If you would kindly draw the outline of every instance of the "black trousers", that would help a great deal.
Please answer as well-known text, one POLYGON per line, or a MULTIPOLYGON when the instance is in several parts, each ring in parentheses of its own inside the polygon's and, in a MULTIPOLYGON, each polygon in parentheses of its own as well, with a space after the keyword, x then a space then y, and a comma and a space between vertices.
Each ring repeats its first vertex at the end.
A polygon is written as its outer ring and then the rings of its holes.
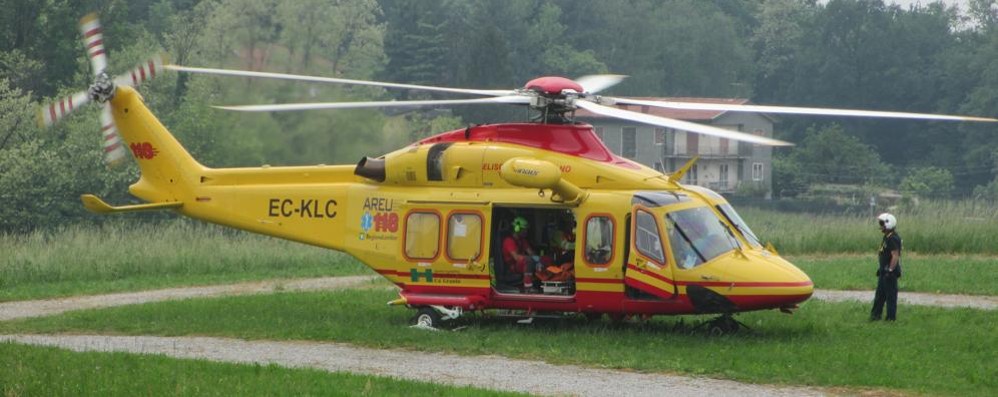
POLYGON ((886 320, 891 321, 896 320, 896 315, 898 291, 898 278, 893 276, 883 275, 878 277, 878 282, 871 314, 871 319, 880 319, 883 311, 883 306, 886 301, 886 320))

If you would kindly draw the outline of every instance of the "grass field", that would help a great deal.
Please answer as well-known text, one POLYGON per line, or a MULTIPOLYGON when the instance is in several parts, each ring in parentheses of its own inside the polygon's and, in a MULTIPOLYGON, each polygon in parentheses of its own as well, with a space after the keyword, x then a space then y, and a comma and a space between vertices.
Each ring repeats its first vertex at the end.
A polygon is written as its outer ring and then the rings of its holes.
POLYGON ((214 284, 265 279, 367 274, 367 268, 344 254, 324 249, 185 220, 160 223, 111 223, 101 227, 89 226, 69 227, 51 232, 38 232, 26 235, 0 235, 0 301, 4 301, 159 288, 187 285, 214 284))
MULTIPOLYGON (((989 295, 998 295, 998 257, 976 256, 916 255, 905 255, 903 262, 903 277, 899 280, 901 291, 953 294, 989 295)), ((843 290, 871 290, 876 288, 876 257, 873 253, 865 255, 836 255, 826 256, 812 255, 787 257, 790 261, 807 273, 813 280, 816 288, 843 290)))
MULTIPOLYGON (((924 202, 914 209, 900 209, 894 213, 898 218, 898 230, 903 238, 905 251, 927 254, 998 254, 998 207, 975 202, 924 202)), ((877 250, 882 236, 874 219, 867 215, 820 215, 778 212, 745 207, 737 209, 756 234, 764 241, 771 241, 782 254, 846 253, 870 253, 877 250)))
POLYGON ((689 325, 675 329, 680 319, 691 325, 705 317, 673 317, 656 319, 644 324, 614 325, 607 321, 588 323, 580 319, 540 322, 530 326, 518 325, 507 319, 471 318, 465 321, 468 327, 458 332, 427 332, 406 327, 411 312, 398 307, 385 307, 385 302, 398 296, 391 290, 369 289, 319 293, 296 293, 167 302, 94 311, 73 312, 61 316, 0 323, 0 333, 95 333, 161 335, 208 335, 255 339, 340 341, 378 348, 399 348, 467 354, 492 354, 562 363, 703 375, 751 382, 870 389, 895 389, 910 393, 940 395, 992 395, 998 388, 998 365, 993 357, 998 348, 998 316, 986 311, 902 306, 897 324, 867 322, 868 304, 808 301, 793 317, 772 311, 741 314, 738 318, 754 329, 749 332, 715 339, 689 330, 689 325))
POLYGON ((81 353, 47 347, 37 347, 8 343, 0 343, 0 396, 61 396, 155 395, 298 396, 316 395, 329 396, 506 396, 520 395, 465 387, 455 387, 381 377, 335 373, 304 369, 290 369, 277 366, 245 365, 218 363, 201 360, 174 359, 158 356, 117 353, 81 353))

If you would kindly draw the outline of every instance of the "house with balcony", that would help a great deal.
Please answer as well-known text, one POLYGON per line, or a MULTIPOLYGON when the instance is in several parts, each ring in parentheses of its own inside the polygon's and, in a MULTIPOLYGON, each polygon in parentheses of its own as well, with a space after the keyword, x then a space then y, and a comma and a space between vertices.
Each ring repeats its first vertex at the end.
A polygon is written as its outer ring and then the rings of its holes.
MULTIPOLYGON (((618 155, 641 163, 665 173, 675 172, 694 156, 700 156, 698 162, 685 176, 683 182, 706 187, 723 194, 735 193, 740 187, 751 188, 768 198, 772 197, 772 147, 752 144, 665 128, 597 115, 580 109, 576 113, 576 120, 592 124, 596 133, 610 149, 618 155)), ((668 109, 636 105, 615 105, 621 109, 669 118, 705 124, 720 128, 768 137, 772 137, 775 120, 768 115, 757 113, 699 110, 668 109)), ((671 97, 663 98, 643 97, 634 99, 727 104, 749 104, 748 99, 671 97)))

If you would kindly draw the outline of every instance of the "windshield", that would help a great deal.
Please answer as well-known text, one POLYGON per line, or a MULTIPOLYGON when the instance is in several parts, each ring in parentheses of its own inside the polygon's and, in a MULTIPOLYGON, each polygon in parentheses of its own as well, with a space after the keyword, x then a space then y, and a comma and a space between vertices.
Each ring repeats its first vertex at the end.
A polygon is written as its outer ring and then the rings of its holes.
POLYGON ((763 247, 759 239, 751 230, 745 222, 734 209, 730 204, 725 203, 717 206, 718 210, 727 218, 729 222, 735 226, 752 246, 759 248, 763 247))
POLYGON ((698 207, 668 213, 665 215, 666 225, 668 230, 670 246, 678 266, 684 269, 688 269, 709 261, 714 258, 737 248, 737 241, 731 238, 728 229, 709 207, 698 207))

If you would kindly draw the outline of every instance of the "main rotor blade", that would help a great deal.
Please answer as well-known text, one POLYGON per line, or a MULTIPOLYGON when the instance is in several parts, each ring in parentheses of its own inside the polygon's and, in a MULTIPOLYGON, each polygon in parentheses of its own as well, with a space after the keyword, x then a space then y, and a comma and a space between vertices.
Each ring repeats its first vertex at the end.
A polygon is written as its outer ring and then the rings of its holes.
POLYGON ((348 102, 305 103, 291 104, 259 105, 235 106, 212 106, 219 109, 249 112, 292 111, 305 110, 334 109, 374 108, 397 107, 412 107, 444 105, 491 104, 530 104, 530 98, 523 96, 500 96, 502 97, 471 99, 439 100, 395 101, 348 102))
POLYGON ((515 94, 513 90, 487 90, 454 88, 418 85, 371 81, 287 74, 220 69, 191 67, 176 65, 165 65, 166 69, 182 72, 247 77, 254 77, 278 79, 297 81, 305 81, 325 83, 346 84, 373 86, 388 88, 408 89, 488 96, 502 96, 515 94))
POLYGON ((610 98, 618 103, 677 109, 723 111, 789 114, 860 117, 894 118, 909 119, 990 122, 998 122, 998 119, 992 118, 968 116, 918 113, 845 109, 798 107, 777 106, 698 103, 675 101, 656 101, 621 98, 610 98))
POLYGON ((90 102, 90 98, 86 91, 81 91, 67 97, 62 98, 48 105, 44 105, 39 108, 38 119, 39 126, 44 127, 48 127, 56 123, 74 111, 90 102))
POLYGON ((606 75, 589 75, 580 77, 574 80, 577 83, 582 86, 585 93, 596 93, 613 86, 619 83, 629 76, 608 74, 606 75))
POLYGON ((771 146, 794 146, 790 143, 773 139, 705 125, 629 111, 601 105, 583 100, 577 100, 576 106, 601 115, 639 122, 647 124, 671 128, 734 140, 771 146))
POLYGON ((106 52, 103 43, 102 27, 96 13, 90 13, 81 19, 79 25, 83 40, 84 45, 91 63, 93 75, 96 76, 103 72, 106 68, 107 62, 106 52))

